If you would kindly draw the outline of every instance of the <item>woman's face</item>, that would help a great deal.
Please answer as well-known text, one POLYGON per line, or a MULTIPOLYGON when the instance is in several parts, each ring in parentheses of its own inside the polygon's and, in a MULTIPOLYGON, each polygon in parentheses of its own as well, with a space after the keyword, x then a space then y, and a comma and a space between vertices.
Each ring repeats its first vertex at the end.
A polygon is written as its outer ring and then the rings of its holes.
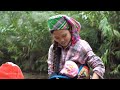
POLYGON ((54 40, 60 44, 61 46, 66 47, 69 43, 71 39, 71 32, 70 34, 69 30, 55 30, 52 34, 54 40))

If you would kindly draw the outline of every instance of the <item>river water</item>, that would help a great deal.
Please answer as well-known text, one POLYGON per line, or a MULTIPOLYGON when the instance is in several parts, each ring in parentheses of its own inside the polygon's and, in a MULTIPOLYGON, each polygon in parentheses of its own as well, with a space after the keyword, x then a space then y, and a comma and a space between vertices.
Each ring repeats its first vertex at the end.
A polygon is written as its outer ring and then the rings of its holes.
POLYGON ((29 73, 23 72, 24 78, 27 79, 48 79, 48 74, 46 73, 29 73))

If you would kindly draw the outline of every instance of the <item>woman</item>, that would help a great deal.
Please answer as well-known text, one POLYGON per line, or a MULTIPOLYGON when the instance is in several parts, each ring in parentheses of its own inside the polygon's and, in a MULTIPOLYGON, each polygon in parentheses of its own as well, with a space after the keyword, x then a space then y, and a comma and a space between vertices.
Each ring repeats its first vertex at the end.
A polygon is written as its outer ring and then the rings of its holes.
MULTIPOLYGON (((105 70, 105 67, 100 57, 96 56, 92 49, 88 43, 87 41, 81 39, 79 35, 79 34, 81 27, 80 23, 74 19, 65 15, 55 15, 57 16, 53 16, 48 19, 48 24, 49 30, 53 38, 54 43, 50 46, 49 50, 47 64, 48 62, 48 73, 50 76, 56 73, 59 74, 64 67, 66 61, 72 61, 76 63, 79 68, 82 65, 88 65, 89 68, 92 68, 93 73, 92 78, 93 79, 99 79, 99 78, 103 79, 104 74, 105 70)), ((84 72, 89 73, 89 70, 85 69, 84 69, 79 72, 78 73, 78 79, 82 79, 81 78, 84 72)))

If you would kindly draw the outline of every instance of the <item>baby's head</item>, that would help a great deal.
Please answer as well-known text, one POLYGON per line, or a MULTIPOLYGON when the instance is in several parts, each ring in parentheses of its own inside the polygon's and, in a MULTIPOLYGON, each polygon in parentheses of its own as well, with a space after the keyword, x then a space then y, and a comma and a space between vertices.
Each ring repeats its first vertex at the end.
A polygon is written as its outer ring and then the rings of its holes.
POLYGON ((77 76, 79 69, 77 65, 74 61, 66 61, 64 66, 63 69, 59 72, 62 74, 70 77, 73 78, 76 76, 77 76))

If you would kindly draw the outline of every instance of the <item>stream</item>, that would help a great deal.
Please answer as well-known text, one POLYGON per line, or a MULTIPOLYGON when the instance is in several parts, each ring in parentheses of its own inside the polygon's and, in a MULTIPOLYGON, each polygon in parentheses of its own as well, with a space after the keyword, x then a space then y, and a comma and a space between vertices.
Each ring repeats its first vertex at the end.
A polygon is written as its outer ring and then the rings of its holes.
POLYGON ((30 72, 32 73, 28 72, 30 73, 24 72, 23 71, 24 78, 27 79, 48 79, 48 74, 46 73, 34 73, 30 72))

